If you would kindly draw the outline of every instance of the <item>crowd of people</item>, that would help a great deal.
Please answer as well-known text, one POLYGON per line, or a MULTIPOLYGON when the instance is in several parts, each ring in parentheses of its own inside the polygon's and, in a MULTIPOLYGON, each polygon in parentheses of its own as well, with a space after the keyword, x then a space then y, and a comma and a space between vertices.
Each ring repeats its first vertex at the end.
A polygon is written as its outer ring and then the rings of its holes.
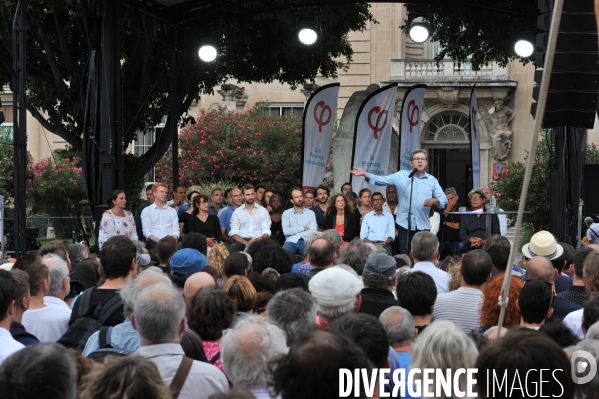
MULTIPOLYGON (((159 182, 148 189, 148 203, 129 213, 124 192, 114 192, 101 223, 98 255, 84 245, 51 241, 39 251, 0 266, 0 397, 5 398, 340 398, 340 369, 387 369, 390 376, 397 371, 478 369, 476 397, 535 397, 541 389, 552 397, 589 398, 599 393, 599 376, 575 385, 574 376, 583 376, 581 350, 599 360, 599 246, 592 244, 575 249, 544 231, 537 232, 521 250, 525 257, 515 265, 508 264, 511 242, 503 236, 499 215, 492 214, 491 236, 487 236, 484 213, 489 194, 486 189, 474 189, 469 196, 472 212, 460 215, 456 189, 441 189, 435 178, 426 173, 426 151, 413 153, 415 188, 413 219, 407 224, 405 184, 413 177, 404 171, 388 177, 371 176, 356 167, 351 173, 387 187, 385 194, 363 190, 354 195, 350 183, 333 195, 325 184, 307 192, 295 187, 283 196, 275 190, 247 185, 205 194, 175 186, 172 200, 167 202, 168 188, 159 182), (498 327, 503 283, 507 269, 512 272, 502 327, 498 327), (439 207, 439 229, 434 233, 431 210, 439 207), (493 372, 506 373, 507 384, 497 385, 493 372), (547 368, 552 377, 532 373, 547 368)), ((424 397, 422 390, 433 382, 417 372, 415 385, 399 391, 395 381, 378 382, 373 394, 353 385, 350 397, 424 397)), ((466 377, 457 375, 453 383, 466 392, 466 377)))

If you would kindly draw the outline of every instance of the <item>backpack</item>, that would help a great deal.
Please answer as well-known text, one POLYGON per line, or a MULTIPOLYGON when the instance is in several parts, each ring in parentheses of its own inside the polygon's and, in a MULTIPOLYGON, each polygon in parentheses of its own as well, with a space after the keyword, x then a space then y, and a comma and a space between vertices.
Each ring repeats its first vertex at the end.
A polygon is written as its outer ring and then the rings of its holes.
POLYGON ((109 356, 125 356, 131 354, 123 349, 115 348, 110 344, 111 340, 112 326, 102 326, 99 331, 99 348, 93 352, 86 356, 95 362, 103 362, 104 359, 109 356))
POLYGON ((83 350, 89 337, 95 332, 99 330, 113 314, 116 311, 121 307, 122 302, 122 298, 118 295, 114 297, 103 306, 99 303, 91 316, 88 314, 91 306, 91 298, 96 287, 83 292, 77 300, 80 302, 75 321, 67 330, 57 342, 68 348, 72 348, 81 351, 83 350))

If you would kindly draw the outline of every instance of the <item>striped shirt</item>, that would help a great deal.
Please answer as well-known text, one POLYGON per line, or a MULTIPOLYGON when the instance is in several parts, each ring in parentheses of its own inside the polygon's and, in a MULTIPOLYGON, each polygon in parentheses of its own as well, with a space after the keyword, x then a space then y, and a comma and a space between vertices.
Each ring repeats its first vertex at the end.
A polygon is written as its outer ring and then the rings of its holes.
POLYGON ((461 287, 457 290, 438 295, 434 308, 432 318, 434 320, 447 320, 451 321, 457 326, 467 332, 480 327, 480 311, 483 301, 483 293, 480 289, 465 287, 461 287))

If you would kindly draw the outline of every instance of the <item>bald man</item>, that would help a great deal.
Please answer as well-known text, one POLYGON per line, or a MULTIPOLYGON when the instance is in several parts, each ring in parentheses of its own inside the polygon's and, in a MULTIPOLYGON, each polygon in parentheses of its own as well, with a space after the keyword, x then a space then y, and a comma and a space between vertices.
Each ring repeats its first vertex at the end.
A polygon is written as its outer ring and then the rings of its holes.
MULTIPOLYGON (((542 256, 537 256, 530 259, 527 265, 527 270, 528 280, 538 280, 543 281, 553 286, 558 273, 558 272, 553 266, 550 260, 542 256)), ((554 297, 552 306, 553 310, 553 314, 548 321, 561 320, 571 312, 581 309, 581 306, 573 302, 560 297, 554 297)))
POLYGON ((193 298, 202 288, 215 285, 216 283, 213 277, 209 274, 205 272, 199 272, 193 274, 186 280, 182 294, 182 296, 185 302, 187 307, 191 307, 191 302, 193 298))

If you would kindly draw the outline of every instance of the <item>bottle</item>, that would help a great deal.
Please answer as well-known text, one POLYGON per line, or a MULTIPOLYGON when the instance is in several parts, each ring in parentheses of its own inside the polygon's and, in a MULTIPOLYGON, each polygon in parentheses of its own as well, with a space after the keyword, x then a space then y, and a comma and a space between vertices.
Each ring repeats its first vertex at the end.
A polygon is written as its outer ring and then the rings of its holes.
POLYGON ((495 196, 492 196, 490 202, 490 209, 491 213, 493 213, 497 212, 496 200, 495 196))

